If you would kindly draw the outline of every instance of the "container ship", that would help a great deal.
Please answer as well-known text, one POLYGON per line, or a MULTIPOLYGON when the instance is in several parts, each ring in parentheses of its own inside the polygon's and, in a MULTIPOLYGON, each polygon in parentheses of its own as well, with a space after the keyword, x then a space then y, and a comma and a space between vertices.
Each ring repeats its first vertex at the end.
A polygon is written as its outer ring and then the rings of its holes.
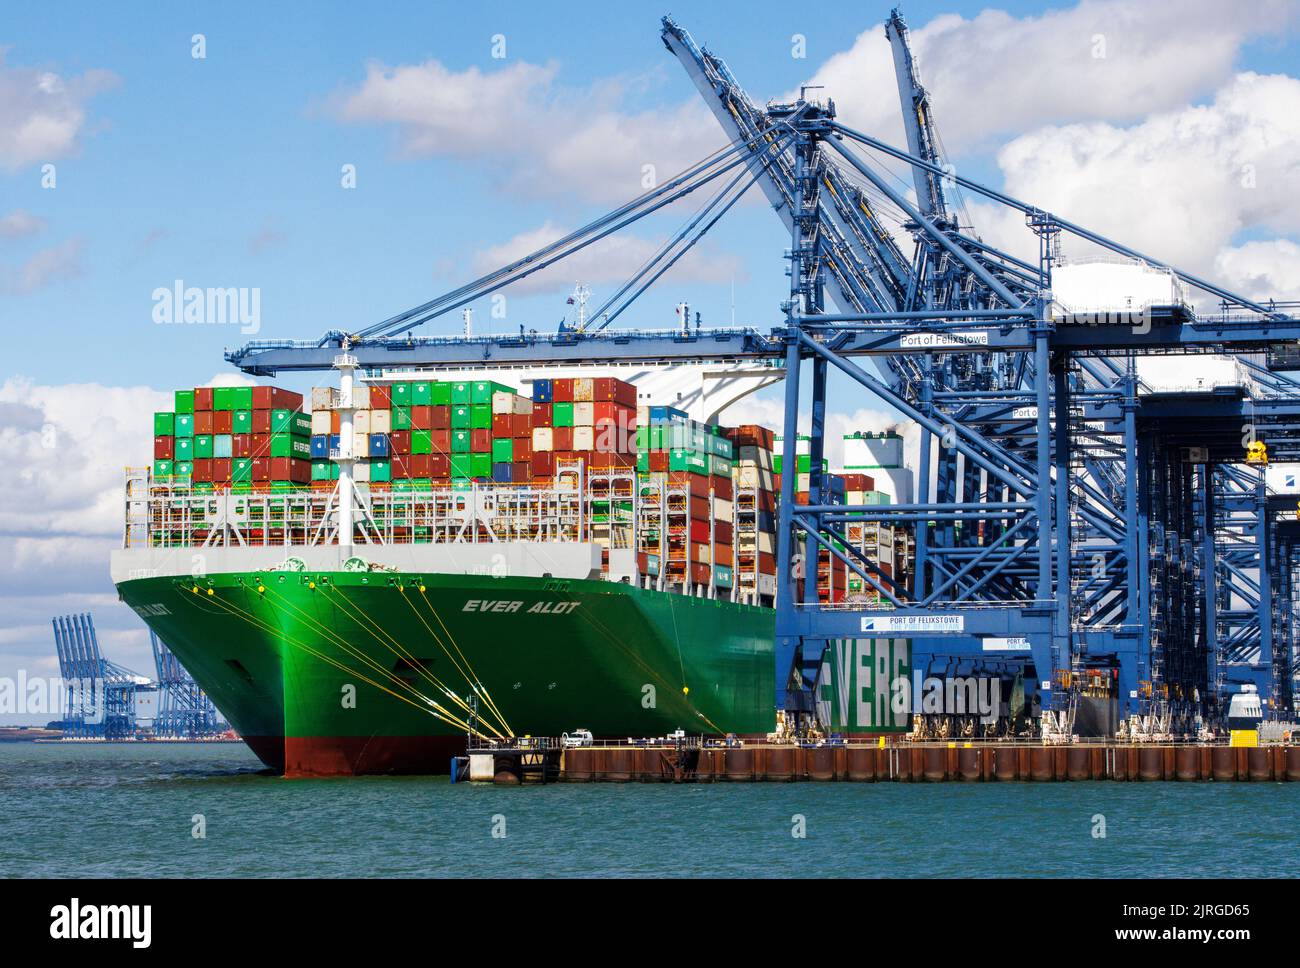
MULTIPOLYGON (((615 377, 517 376, 515 387, 490 380, 358 375, 346 352, 336 361, 340 386, 300 394, 267 385, 176 390, 172 411, 154 414, 154 463, 127 472, 124 546, 113 555, 112 575, 119 594, 170 647, 257 756, 270 768, 290 776, 444 772, 470 737, 556 736, 581 727, 605 739, 689 734, 761 736, 778 728, 773 699, 776 511, 780 468, 771 431, 756 425, 725 428, 650 401, 651 392, 615 377)), ((865 594, 853 575, 823 554, 824 595, 851 599, 865 594)), ((872 479, 861 474, 830 477, 832 499, 870 500, 872 479)), ((849 528, 848 537, 874 552, 881 538, 874 524, 849 528)), ((800 456, 798 491, 807 492, 808 457, 800 456)))

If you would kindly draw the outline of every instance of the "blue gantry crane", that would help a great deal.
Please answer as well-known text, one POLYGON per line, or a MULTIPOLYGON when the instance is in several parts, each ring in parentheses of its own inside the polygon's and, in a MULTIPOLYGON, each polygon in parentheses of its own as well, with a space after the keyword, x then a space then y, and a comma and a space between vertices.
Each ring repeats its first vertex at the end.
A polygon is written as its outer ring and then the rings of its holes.
POLYGON ((155 663, 159 695, 157 712, 152 733, 159 738, 192 739, 214 736, 230 728, 209 698, 163 641, 151 629, 150 636, 155 663))
MULTIPOLYGON (((895 147, 839 121, 834 102, 809 97, 758 106, 723 62, 667 17, 660 35, 714 113, 728 143, 669 181, 534 253, 421 305, 357 330, 332 330, 315 341, 257 340, 227 355, 251 374, 330 368, 341 349, 373 370, 637 360, 764 359, 784 364, 784 467, 794 467, 798 435, 807 433, 812 467, 808 504, 795 504, 793 473, 781 476, 776 612, 777 706, 794 723, 812 714, 811 688, 829 642, 849 638, 899 638, 910 642, 912 670, 943 676, 956 669, 1000 678, 1032 692, 1043 736, 1064 737, 1079 729, 1139 737, 1203 733, 1221 719, 1234 681, 1256 681, 1274 719, 1293 715, 1300 543, 1296 500, 1265 485, 1267 462, 1300 460, 1300 383, 1293 377, 1300 326, 1289 305, 1253 300, 955 172, 945 161, 929 95, 918 77, 903 17, 895 10, 884 27, 893 51, 907 147, 895 147), (609 326, 756 183, 789 235, 789 293, 775 327, 643 332, 609 326), (415 336, 416 328, 545 268, 707 186, 706 204, 595 315, 597 326, 492 337, 415 336), (919 427, 914 500, 909 504, 850 506, 833 502, 823 479, 828 381, 833 373, 866 401, 890 407, 919 427), (845 525, 867 519, 906 529, 915 537, 914 567, 903 581, 845 540, 845 525), (1029 258, 983 241, 963 214, 966 195, 1011 211, 1024 220, 1029 258), (842 561, 879 595, 871 606, 822 603, 815 568, 795 570, 825 553, 842 561), (1143 374, 1147 362, 1166 356, 1230 360, 1232 379, 1172 389, 1143 374), (1135 302, 1089 301, 1089 282, 1106 274, 1164 290, 1135 302)), ((917 716, 920 731, 1006 730, 1011 726, 917 716)))
POLYGON ((153 687, 149 680, 104 658, 101 654, 93 621, 88 613, 53 618, 52 622, 57 654, 66 695, 63 722, 64 735, 69 738, 126 739, 135 734, 137 691, 153 687))

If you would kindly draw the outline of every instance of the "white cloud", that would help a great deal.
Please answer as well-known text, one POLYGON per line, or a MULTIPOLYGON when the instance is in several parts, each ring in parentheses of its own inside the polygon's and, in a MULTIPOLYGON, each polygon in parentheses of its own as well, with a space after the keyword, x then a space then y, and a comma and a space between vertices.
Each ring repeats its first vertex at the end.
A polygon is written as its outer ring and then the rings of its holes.
POLYGON ((1220 280, 1232 290, 1253 299, 1275 299, 1279 301, 1300 301, 1300 245, 1285 238, 1271 241, 1255 241, 1220 251, 1216 258, 1214 278, 1220 280))
POLYGON ((87 122, 86 103, 93 97, 117 84, 116 76, 105 70, 90 70, 81 75, 64 77, 52 71, 5 65, 4 51, 0 48, 0 168, 15 171, 29 165, 52 161, 76 152, 87 122))
MULTIPOLYGON (((930 92, 940 136, 954 153, 996 145, 998 138, 1042 125, 1101 120, 1123 123, 1183 105, 1220 86, 1229 78, 1243 44, 1256 35, 1285 29, 1298 17, 1295 0, 1265 0, 1234 6, 1214 0, 1154 3, 1131 0, 1085 0, 1075 6, 1021 19, 999 10, 986 10, 969 20, 954 14, 942 15, 910 30, 910 40, 921 81, 930 92)), ((825 95, 835 98, 842 122, 889 143, 905 145, 892 56, 882 24, 860 33, 849 50, 836 54, 819 67, 809 83, 825 85, 825 95)))
MULTIPOLYGON (((652 240, 622 232, 607 237, 545 269, 511 285, 507 292, 519 295, 564 289, 579 281, 595 286, 617 287, 636 273, 661 247, 663 240, 652 240)), ((742 282, 749 278, 744 266, 736 256, 717 251, 703 240, 662 276, 656 285, 672 282, 683 283, 724 283, 732 279, 742 282)), ((501 244, 476 252, 472 262, 472 273, 476 277, 506 265, 568 234, 572 230, 559 227, 548 221, 537 228, 523 232, 501 244)), ((596 293, 597 303, 612 290, 605 294, 596 293)))
POLYGON ((14 294, 23 295, 32 293, 54 283, 68 281, 78 277, 83 273, 82 258, 85 242, 83 237, 77 236, 37 252, 18 267, 4 271, 5 289, 14 294))
MULTIPOLYGON (((1300 233, 1300 198, 1295 191, 1300 161, 1300 79, 1241 73, 1220 89, 1209 103, 1156 114, 1130 128, 1097 122, 1039 129, 1013 140, 997 155, 1008 193, 1192 273, 1214 277, 1221 270, 1258 288, 1266 275, 1249 269, 1242 260, 1268 252, 1271 258, 1267 281, 1287 292, 1300 285, 1300 264, 1285 261, 1290 250, 1272 241, 1230 250, 1239 233, 1300 233)), ((992 242, 1024 256, 1036 250, 1020 215, 983 204, 972 206, 975 225, 992 242)), ((1087 245, 1064 238, 1066 255, 1086 255, 1087 245)))
POLYGON ((46 225, 46 219, 31 214, 22 209, 18 209, 0 218, 0 238, 13 239, 28 237, 38 234, 43 231, 46 225))
POLYGON ((694 95, 676 108, 630 112, 620 109, 628 85, 619 78, 605 78, 585 90, 561 89, 557 82, 558 66, 516 62, 499 70, 483 71, 475 67, 455 72, 434 59, 415 65, 368 65, 365 79, 357 87, 337 93, 330 104, 334 116, 346 122, 395 125, 400 153, 410 157, 446 157, 472 159, 494 173, 511 192, 531 196, 571 195, 602 202, 628 200, 644 191, 645 165, 652 165, 660 182, 717 149, 725 140, 705 105, 694 95))

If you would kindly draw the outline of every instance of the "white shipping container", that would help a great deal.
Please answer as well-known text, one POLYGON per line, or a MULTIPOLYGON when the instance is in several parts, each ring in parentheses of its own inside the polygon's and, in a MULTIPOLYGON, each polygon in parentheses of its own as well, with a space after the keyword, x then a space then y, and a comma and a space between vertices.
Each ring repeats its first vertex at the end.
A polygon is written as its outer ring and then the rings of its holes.
POLYGON ((734 468, 734 478, 736 486, 744 488, 754 488, 769 491, 775 490, 774 483, 774 475, 772 471, 759 468, 751 462, 743 462, 734 468))
POLYGON ((354 409, 361 410, 368 410, 370 406, 370 387, 367 385, 355 385, 353 389, 353 399, 352 404, 354 409))
POLYGON ((370 469, 370 463, 363 461, 353 464, 353 476, 355 481, 362 483, 367 483, 371 480, 370 469))
POLYGON ((332 431, 332 426, 331 411, 327 410, 313 410, 311 416, 311 431, 313 436, 329 435, 332 431))
POLYGON ((391 432, 391 410, 372 410, 370 413, 370 433, 382 433, 386 434, 391 432))
POLYGON ((354 413, 353 420, 353 426, 354 432, 361 433, 371 433, 371 422, 370 417, 372 413, 368 410, 359 410, 354 413))
POLYGON ((532 450, 535 452, 549 452, 553 450, 553 432, 551 427, 535 427, 532 431, 532 450))
POLYGON ((575 427, 583 426, 590 427, 594 425, 594 403, 590 402, 575 402, 573 408, 573 422, 575 427))
POLYGON ((353 452, 351 456, 361 458, 370 456, 369 445, 369 437, 368 433, 360 432, 354 429, 353 440, 353 452))
POLYGON ((503 391, 497 391, 492 394, 491 402, 492 404, 492 414, 497 415, 503 414, 509 415, 517 412, 515 408, 515 394, 503 391))
POLYGON ((593 400, 594 394, 594 382, 592 378, 578 378, 574 380, 574 402, 589 402, 593 400))
POLYGON ((313 387, 310 394, 311 406, 311 411, 327 411, 332 409, 334 392, 333 388, 327 387, 313 387))
POLYGON ((529 415, 532 411, 532 400, 524 395, 512 395, 513 413, 516 415, 529 415))
POLYGON ((715 498, 714 501, 713 513, 715 521, 731 522, 733 514, 733 502, 715 498))
POLYGON ((573 429, 573 451, 591 451, 595 450, 595 435, 594 428, 590 426, 575 426, 573 429))
POLYGON ((740 446, 736 452, 736 460, 748 462, 768 471, 773 470, 772 452, 755 446, 740 446))

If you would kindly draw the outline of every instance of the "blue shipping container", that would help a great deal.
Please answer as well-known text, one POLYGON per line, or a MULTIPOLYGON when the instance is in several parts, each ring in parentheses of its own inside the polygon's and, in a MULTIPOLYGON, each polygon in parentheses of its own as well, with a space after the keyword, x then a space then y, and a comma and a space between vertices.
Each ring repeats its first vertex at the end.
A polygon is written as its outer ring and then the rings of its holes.
POLYGON ((389 439, 387 434, 369 434, 369 457, 385 457, 389 456, 389 439))
POLYGON ((508 462, 502 463, 494 463, 492 466, 492 481, 499 483, 510 483, 512 480, 512 464, 508 462))
POLYGON ((330 437, 327 435, 317 435, 310 438, 311 456, 314 459, 326 459, 329 457, 330 445, 330 437))
POLYGON ((540 403, 548 403, 553 401, 553 381, 550 379, 537 379, 532 382, 532 401, 540 403))

